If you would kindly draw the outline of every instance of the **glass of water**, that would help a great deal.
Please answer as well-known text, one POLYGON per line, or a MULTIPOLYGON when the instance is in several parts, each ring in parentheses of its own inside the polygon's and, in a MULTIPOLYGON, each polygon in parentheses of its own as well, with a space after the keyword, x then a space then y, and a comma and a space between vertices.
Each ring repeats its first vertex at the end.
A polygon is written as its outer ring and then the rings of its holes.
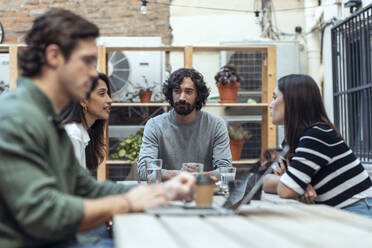
POLYGON ((219 171, 221 178, 221 182, 220 187, 223 191, 228 192, 228 184, 230 181, 234 181, 235 179, 236 172, 236 168, 234 167, 221 167, 220 166, 219 171))
POLYGON ((160 183, 161 181, 161 175, 162 163, 162 159, 149 159, 145 160, 146 169, 147 183, 147 184, 160 183))
POLYGON ((181 169, 182 171, 186 171, 190 173, 191 173, 196 176, 202 173, 203 173, 203 171, 204 165, 202 163, 188 162, 186 163, 182 163, 182 167, 181 169))

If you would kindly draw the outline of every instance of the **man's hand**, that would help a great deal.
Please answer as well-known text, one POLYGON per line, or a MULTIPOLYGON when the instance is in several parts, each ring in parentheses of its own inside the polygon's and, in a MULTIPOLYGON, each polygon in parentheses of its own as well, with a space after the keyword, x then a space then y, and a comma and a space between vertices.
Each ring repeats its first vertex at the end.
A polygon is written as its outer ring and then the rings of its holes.
POLYGON ((128 212, 139 212, 144 210, 150 208, 160 205, 164 205, 169 201, 166 194, 165 187, 161 184, 156 184, 152 185, 140 185, 134 188, 127 193, 122 196, 126 200, 129 207, 128 212))
POLYGON ((165 183, 164 182, 164 186, 168 200, 181 200, 192 201, 194 198, 195 178, 192 174, 184 172, 183 172, 178 176, 177 176, 170 180, 165 183))
POLYGON ((181 172, 182 171, 176 170, 162 170, 162 181, 166 181, 174 177, 178 176, 181 172))
POLYGON ((195 177, 188 173, 184 172, 163 184, 143 185, 138 186, 134 188, 127 193, 122 196, 123 201, 127 202, 129 212, 139 212, 149 208, 152 208, 159 205, 164 205, 168 203, 168 201, 175 200, 181 200, 192 201, 194 197, 194 186, 196 181, 195 177))

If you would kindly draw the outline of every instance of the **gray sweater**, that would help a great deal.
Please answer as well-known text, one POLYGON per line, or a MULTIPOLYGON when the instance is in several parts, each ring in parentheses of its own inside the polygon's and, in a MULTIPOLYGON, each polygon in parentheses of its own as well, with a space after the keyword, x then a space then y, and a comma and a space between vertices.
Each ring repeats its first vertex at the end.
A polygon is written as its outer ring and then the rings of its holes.
POLYGON ((142 144, 139 156, 138 165, 138 172, 141 179, 146 181, 146 171, 145 160, 149 158, 161 158, 163 161, 163 169, 172 170, 180 170, 183 162, 196 162, 204 164, 204 171, 213 171, 214 175, 218 176, 217 171, 219 167, 228 166, 232 166, 232 161, 229 143, 229 138, 225 122, 220 118, 203 111, 198 111, 196 118, 193 122, 185 124, 177 123, 174 116, 174 109, 168 112, 150 119, 147 123, 145 127, 142 144))

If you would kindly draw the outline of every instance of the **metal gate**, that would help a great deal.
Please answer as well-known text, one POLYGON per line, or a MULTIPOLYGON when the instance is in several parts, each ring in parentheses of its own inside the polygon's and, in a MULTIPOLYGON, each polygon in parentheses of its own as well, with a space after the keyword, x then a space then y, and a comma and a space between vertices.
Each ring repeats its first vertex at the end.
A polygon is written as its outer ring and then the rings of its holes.
POLYGON ((364 164, 372 164, 372 66, 371 62, 372 56, 372 4, 352 15, 332 29, 332 42, 333 76, 334 83, 333 87, 334 97, 334 116, 335 124, 345 139, 347 143, 364 164))

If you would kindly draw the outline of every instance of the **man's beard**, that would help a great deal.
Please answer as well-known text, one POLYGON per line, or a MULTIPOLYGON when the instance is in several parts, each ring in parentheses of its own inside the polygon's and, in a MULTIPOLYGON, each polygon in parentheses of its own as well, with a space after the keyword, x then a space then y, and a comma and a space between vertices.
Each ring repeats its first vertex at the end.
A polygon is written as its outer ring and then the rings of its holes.
POLYGON ((187 115, 189 114, 195 109, 196 105, 195 103, 192 105, 184 101, 179 101, 174 104, 174 109, 177 114, 186 116, 187 115))

